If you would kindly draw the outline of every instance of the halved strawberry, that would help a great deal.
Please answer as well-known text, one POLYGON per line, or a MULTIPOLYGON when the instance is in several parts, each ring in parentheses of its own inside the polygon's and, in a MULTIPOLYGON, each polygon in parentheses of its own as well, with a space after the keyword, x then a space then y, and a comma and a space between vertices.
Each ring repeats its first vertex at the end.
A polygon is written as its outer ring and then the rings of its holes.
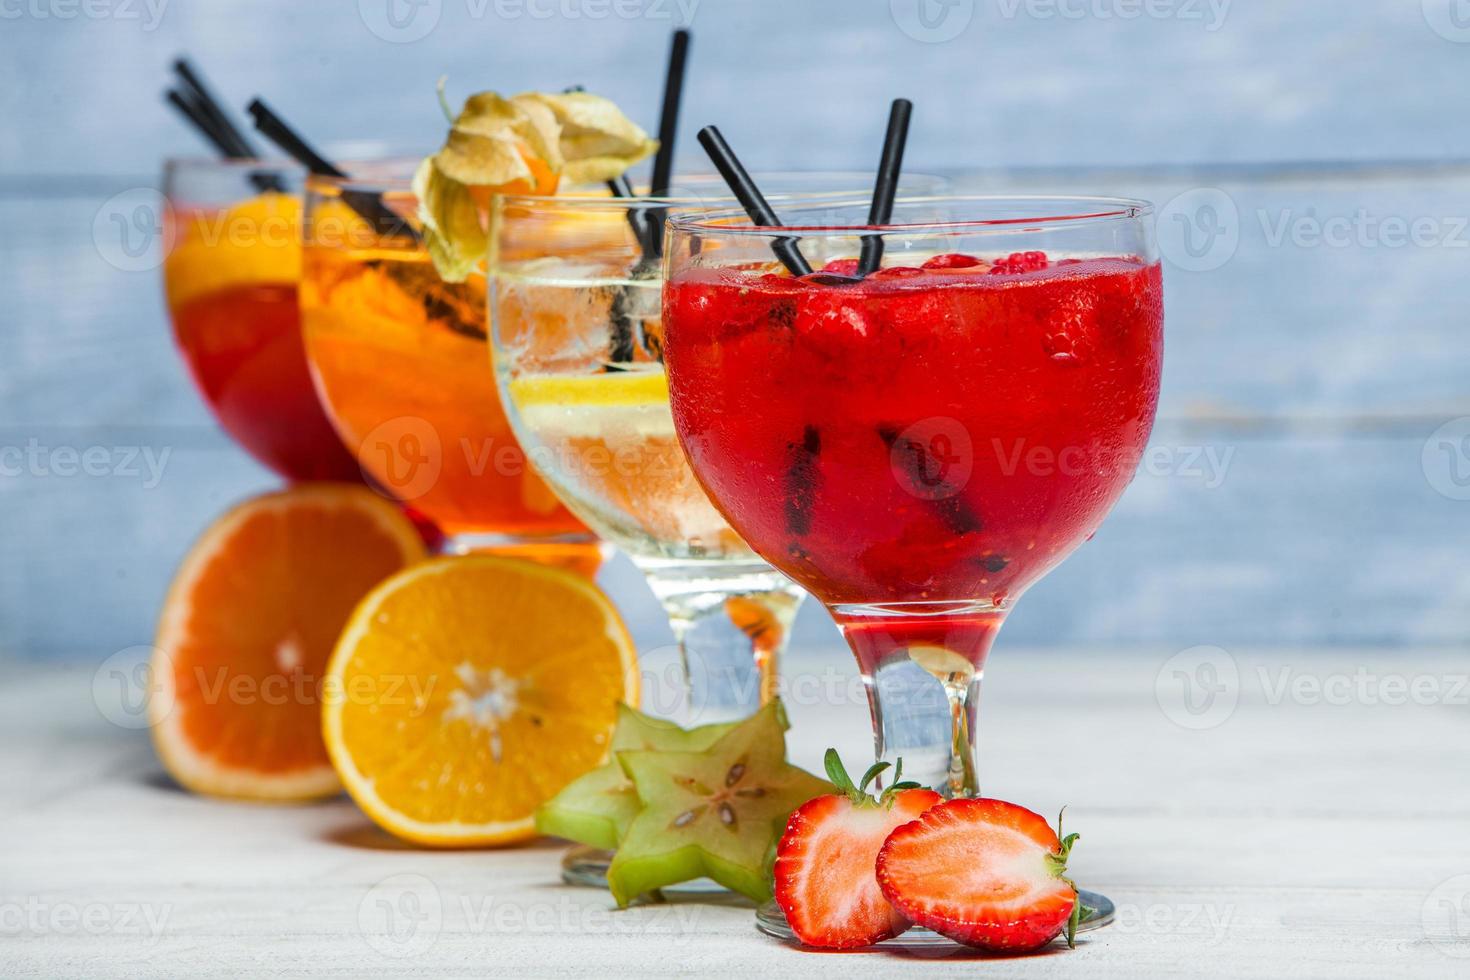
POLYGON ((1040 949, 1066 928, 1068 945, 1073 945, 1081 908, 1076 887, 1064 876, 1067 858, 1078 834, 1059 840, 1043 817, 1021 806, 993 799, 955 799, 931 808, 914 821, 896 829, 886 840, 876 860, 876 876, 884 896, 904 916, 957 942, 982 949, 1015 952, 1040 949))
POLYGON ((889 833, 943 800, 937 792, 898 781, 902 767, 895 772, 895 782, 876 799, 867 793, 867 787, 889 764, 880 762, 869 769, 858 786, 853 785, 835 750, 829 749, 825 758, 828 777, 843 793, 813 798, 793 813, 776 851, 774 894, 793 931, 805 945, 827 948, 863 947, 903 933, 911 924, 885 900, 874 875, 876 857, 889 833))

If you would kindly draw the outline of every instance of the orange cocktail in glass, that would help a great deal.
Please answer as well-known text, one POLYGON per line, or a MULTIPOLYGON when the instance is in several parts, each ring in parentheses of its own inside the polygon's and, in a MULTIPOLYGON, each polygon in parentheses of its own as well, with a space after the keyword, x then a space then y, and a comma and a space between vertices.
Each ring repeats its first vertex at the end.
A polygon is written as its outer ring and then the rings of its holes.
POLYGON ((481 274, 457 284, 442 280, 409 220, 416 207, 405 167, 399 174, 367 180, 311 179, 308 184, 302 312, 307 353, 318 392, 342 440, 374 481, 433 520, 449 535, 452 550, 488 549, 548 560, 595 565, 597 552, 590 533, 557 499, 530 466, 511 430, 486 363, 489 357, 485 281, 481 274), (375 228, 349 205, 358 195, 376 196, 406 220, 395 229, 375 228))

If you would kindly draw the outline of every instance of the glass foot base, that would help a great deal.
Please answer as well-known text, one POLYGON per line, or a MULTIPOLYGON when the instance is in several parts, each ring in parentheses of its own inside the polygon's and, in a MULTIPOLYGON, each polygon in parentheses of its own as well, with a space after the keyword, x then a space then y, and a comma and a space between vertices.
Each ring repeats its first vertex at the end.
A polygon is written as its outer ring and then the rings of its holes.
MULTIPOLYGON (((564 883, 575 886, 607 889, 607 871, 613 856, 611 851, 580 845, 569 848, 562 860, 561 876, 564 883)), ((727 889, 707 877, 665 887, 662 892, 677 894, 703 894, 726 893, 727 889)))
MULTIPOLYGON (((877 948, 899 950, 939 952, 964 948, 947 938, 922 927, 914 927, 897 937, 883 941, 877 948)), ((1085 890, 1078 890, 1083 904, 1094 911, 1082 918, 1077 929, 1081 933, 1105 927, 1114 920, 1115 907, 1112 901, 1103 895, 1085 890)), ((756 927, 760 932, 786 942, 799 945, 780 908, 773 900, 762 904, 756 913, 756 927)))

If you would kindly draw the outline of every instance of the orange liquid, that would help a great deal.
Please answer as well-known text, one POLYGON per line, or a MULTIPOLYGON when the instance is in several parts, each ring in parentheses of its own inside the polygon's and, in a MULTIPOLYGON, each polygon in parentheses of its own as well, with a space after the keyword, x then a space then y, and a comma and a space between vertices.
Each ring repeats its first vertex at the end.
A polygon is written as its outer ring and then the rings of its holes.
MULTIPOLYGON (((499 399, 488 355, 485 283, 481 277, 459 285, 441 281, 425 253, 405 250, 355 251, 308 247, 302 301, 307 352, 317 388, 340 435, 375 481, 426 515, 449 534, 493 534, 535 539, 587 531, 534 473, 512 433, 499 399)), ((523 553, 536 557, 534 545, 523 553)))

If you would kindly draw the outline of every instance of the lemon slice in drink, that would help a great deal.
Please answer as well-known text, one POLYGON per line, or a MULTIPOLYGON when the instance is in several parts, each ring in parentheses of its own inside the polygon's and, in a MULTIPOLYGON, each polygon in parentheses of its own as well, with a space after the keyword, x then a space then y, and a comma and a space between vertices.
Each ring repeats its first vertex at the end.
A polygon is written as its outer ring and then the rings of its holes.
POLYGON ((169 308, 174 309, 197 297, 233 286, 272 283, 295 284, 301 277, 301 199, 285 193, 265 193, 223 210, 175 206, 168 214, 174 246, 165 258, 165 287, 169 308))
POLYGON ((726 523, 699 486, 679 444, 669 404, 667 379, 661 367, 654 365, 639 370, 599 373, 525 376, 510 381, 510 402, 532 437, 533 452, 543 451, 561 462, 547 471, 581 515, 603 535, 626 549, 648 554, 749 557, 750 551, 726 523))
POLYGON ((640 407, 667 403, 669 399, 668 379, 662 370, 639 370, 580 375, 551 375, 529 376, 514 379, 510 385, 512 399, 523 410, 547 406, 568 407, 640 407))

